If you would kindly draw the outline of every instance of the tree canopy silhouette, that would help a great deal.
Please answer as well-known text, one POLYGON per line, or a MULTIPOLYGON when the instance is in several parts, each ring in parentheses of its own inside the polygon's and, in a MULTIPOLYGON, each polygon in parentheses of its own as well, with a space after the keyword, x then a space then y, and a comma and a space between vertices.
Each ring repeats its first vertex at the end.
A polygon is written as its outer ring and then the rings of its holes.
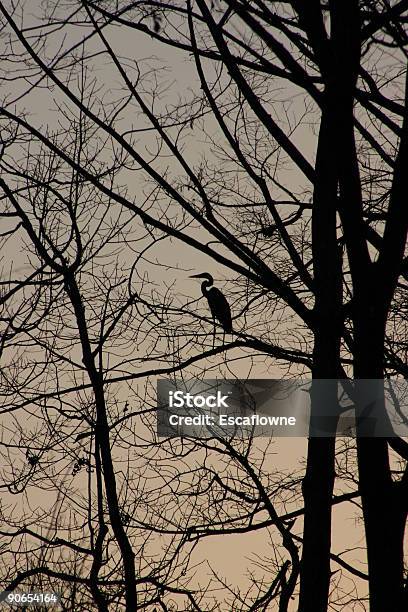
MULTIPOLYGON (((100 611, 120 602, 129 612, 142 604, 166 606, 166 597, 185 597, 191 610, 204 605, 182 580, 190 559, 189 542, 201 530, 179 521, 177 547, 170 544, 150 576, 143 545, 144 530, 172 532, 168 525, 142 521, 143 508, 161 497, 130 483, 137 470, 130 457, 133 443, 143 461, 144 436, 152 425, 147 416, 140 433, 132 430, 132 419, 155 412, 149 393, 132 388, 141 379, 180 372, 227 372, 236 359, 287 375, 311 372, 314 379, 328 379, 326 401, 337 404, 337 378, 379 379, 407 375, 406 321, 408 150, 407 36, 408 2, 367 0, 289 1, 207 0, 129 2, 69 0, 62 3, 0 2, 2 32, 1 177, 2 255, 2 393, 4 414, 39 409, 31 418, 50 427, 22 431, 3 440, 9 468, 4 481, 15 492, 37 478, 51 447, 63 464, 93 475, 87 492, 94 514, 86 525, 83 503, 83 542, 68 542, 73 566, 60 572, 44 564, 32 573, 72 580, 76 556, 87 558, 88 577, 80 578, 100 611), (212 343, 213 327, 205 304, 196 304, 186 277, 202 267, 225 281, 225 295, 234 312, 233 338, 212 343), (124 579, 112 564, 102 580, 111 535, 124 579), (14 474, 12 448, 24 447, 24 469, 14 474), (140 500, 126 512, 129 491, 140 500), (81 444, 82 452, 70 449, 72 439, 81 444), (55 434, 64 433, 58 453, 55 434), (115 465, 128 461, 121 474, 115 465), (127 461, 115 453, 118 444, 127 461), (25 253, 13 255, 23 243, 25 253), (179 551, 189 552, 177 563, 179 551)), ((279 611, 289 610, 295 596, 300 612, 324 612, 342 589, 331 591, 332 504, 360 496, 367 554, 367 574, 336 558, 350 574, 368 582, 370 611, 406 610, 408 595, 403 543, 407 516, 407 443, 401 438, 356 438, 357 475, 351 477, 336 453, 335 421, 327 438, 310 437, 303 486, 303 534, 292 534, 287 522, 300 515, 281 515, 272 502, 274 485, 255 457, 237 443, 192 443, 199 454, 217 450, 230 461, 221 472, 206 464, 209 498, 214 494, 219 509, 246 503, 248 529, 260 506, 277 529, 285 550, 274 564, 275 575, 248 605, 241 599, 243 609, 260 610, 275 602, 279 611), (336 471, 346 474, 355 487, 343 497, 335 495, 336 471)), ((313 391, 311 433, 323 399, 313 391)), ((184 455, 182 443, 165 448, 172 460, 184 455)), ((50 458, 49 471, 41 482, 52 482, 57 468, 50 458)), ((219 527, 220 535, 234 520, 231 513, 219 527)), ((194 480, 194 499, 202 500, 199 482, 194 480)), ((299 480, 289 488, 299 501, 299 480)), ((157 439, 149 452, 165 452, 157 439)), ((212 534, 211 520, 201 532, 212 534)), ((181 488, 183 469, 175 478, 181 488)), ((171 491, 170 476, 162 490, 171 491)))

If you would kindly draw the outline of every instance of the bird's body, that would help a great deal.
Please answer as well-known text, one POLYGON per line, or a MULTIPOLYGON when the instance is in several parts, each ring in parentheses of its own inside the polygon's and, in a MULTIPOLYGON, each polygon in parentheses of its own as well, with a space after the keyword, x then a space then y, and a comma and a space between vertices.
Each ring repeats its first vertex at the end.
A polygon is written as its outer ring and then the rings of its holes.
POLYGON ((221 324, 225 332, 230 333, 232 332, 232 321, 230 308, 227 300, 220 290, 215 287, 206 290, 204 294, 203 287, 204 283, 202 283, 202 289, 203 293, 207 299, 212 316, 215 319, 221 324))
POLYGON ((230 306, 227 300, 221 291, 217 288, 213 286, 213 279, 211 275, 207 273, 202 274, 195 275, 191 278, 202 278, 206 279, 202 282, 201 287, 202 294, 206 297, 213 319, 217 320, 221 325, 225 333, 232 333, 232 322, 230 306))

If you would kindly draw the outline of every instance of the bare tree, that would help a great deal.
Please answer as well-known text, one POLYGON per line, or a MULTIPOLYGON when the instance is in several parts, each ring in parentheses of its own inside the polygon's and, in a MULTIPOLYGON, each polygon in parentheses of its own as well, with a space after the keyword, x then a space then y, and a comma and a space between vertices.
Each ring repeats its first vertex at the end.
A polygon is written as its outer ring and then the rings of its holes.
MULTIPOLYGON (((328 1, 265 3, 261 1, 99 3, 83 1, 48 6, 31 22, 26 6, 3 2, 4 82, 11 78, 12 87, 4 95, 1 113, 6 132, 12 134, 9 157, 2 157, 4 213, 18 220, 13 235, 25 231, 31 246, 37 295, 48 291, 47 309, 55 306, 57 288, 71 316, 71 356, 58 348, 57 359, 82 371, 81 386, 92 391, 87 425, 94 437, 94 460, 101 463, 110 524, 124 567, 127 610, 136 608, 135 549, 124 526, 111 447, 112 435, 122 418, 112 419, 107 387, 156 373, 171 373, 218 356, 226 353, 254 359, 259 353, 281 363, 286 375, 310 369, 314 379, 327 379, 326 403, 337 406, 337 378, 377 379, 406 373, 403 313, 407 216, 404 200, 407 185, 406 2, 328 1), (223 268, 233 313, 233 339, 212 346, 213 327, 205 309, 200 311, 153 270, 156 260, 166 264, 177 274, 190 272, 194 264, 181 266, 168 255, 177 243, 187 258, 194 256, 212 271, 223 268), (160 50, 179 66, 178 83, 188 74, 184 91, 176 91, 153 55, 160 50), (123 259, 104 269, 100 253, 118 242, 123 246, 123 259), (50 119, 27 114, 40 100, 45 85, 52 112, 50 119), (153 368, 140 371, 131 350, 149 336, 143 351, 153 368), (77 222, 78 211, 87 216, 90 196, 95 210, 93 221, 77 222), (87 206, 77 203, 88 192, 87 206), (96 273, 92 262, 101 261, 96 273)), ((272 504, 269 477, 245 458, 247 451, 218 440, 216 448, 244 473, 254 491, 247 495, 229 485, 230 475, 211 481, 211 493, 221 486, 223 505, 229 506, 229 494, 266 511, 281 535, 288 559, 280 557, 275 580, 258 595, 252 609, 261 609, 279 595, 279 610, 287 610, 300 573, 299 611, 326 611, 329 601, 333 491, 336 465, 335 420, 326 439, 312 436, 323 398, 312 392, 312 415, 306 472, 303 483, 304 521, 301 564, 297 557, 296 539, 272 504)), ((403 538, 407 515, 406 472, 393 473, 389 457, 390 447, 406 461, 408 448, 402 439, 369 439, 357 436, 358 483, 366 534, 370 607, 374 611, 406 609, 407 590, 404 575, 403 538)), ((107 534, 101 506, 91 575, 94 600, 104 609, 97 578, 102 566, 99 548, 107 534)), ((191 535, 186 525, 177 526, 184 550, 191 535)), ((22 374, 12 389, 22 394, 26 384, 22 374)), ((35 306, 36 317, 47 322, 50 314, 35 306)), ((62 339, 68 315, 58 314, 62 339)), ((190 489, 199 498, 198 482, 190 489)), ((199 449, 215 450, 204 442, 199 449)), ((75 377, 74 392, 81 392, 75 377)))

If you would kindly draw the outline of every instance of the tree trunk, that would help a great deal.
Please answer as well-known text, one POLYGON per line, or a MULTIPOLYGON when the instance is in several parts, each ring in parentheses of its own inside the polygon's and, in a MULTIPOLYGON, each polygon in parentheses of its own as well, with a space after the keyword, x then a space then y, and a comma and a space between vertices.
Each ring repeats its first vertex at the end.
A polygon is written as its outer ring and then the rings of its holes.
POLYGON ((115 536, 121 555, 124 574, 124 580, 126 607, 126 612, 134 612, 137 608, 137 596, 134 553, 122 521, 118 496, 116 478, 111 450, 111 445, 103 383, 103 379, 96 367, 92 353, 83 303, 74 277, 67 273, 65 280, 66 289, 72 303, 77 323, 83 355, 82 359, 87 371, 93 390, 96 410, 95 443, 100 453, 107 504, 112 530, 115 536))
MULTIPOLYGON (((401 612, 406 610, 403 600, 404 596, 404 570, 403 547, 406 516, 406 501, 400 498, 398 483, 392 481, 389 459, 387 438, 364 436, 364 423, 357 425, 357 448, 360 491, 363 511, 366 539, 370 600, 370 612, 383 612, 387 610, 401 612)), ((378 408, 385 411, 383 373, 385 316, 375 303, 375 290, 373 286, 366 288, 364 297, 355 304, 358 312, 355 318, 355 379, 378 379, 378 408)))
POLYGON ((312 236, 315 292, 314 329, 313 379, 326 379, 317 385, 313 381, 311 399, 311 417, 308 448, 307 467, 303 489, 305 509, 300 589, 299 612, 327 612, 330 576, 331 518, 332 497, 335 475, 335 442, 337 394, 337 379, 339 371, 340 340, 339 321, 341 305, 341 259, 337 245, 336 222, 337 177, 335 164, 331 163, 331 153, 335 125, 329 104, 322 114, 316 162, 316 178, 314 194, 312 221, 312 236), (322 424, 326 429, 326 437, 315 437, 322 424), (332 418, 324 419, 328 412, 332 414, 332 418), (326 393, 321 393, 323 386, 326 393))

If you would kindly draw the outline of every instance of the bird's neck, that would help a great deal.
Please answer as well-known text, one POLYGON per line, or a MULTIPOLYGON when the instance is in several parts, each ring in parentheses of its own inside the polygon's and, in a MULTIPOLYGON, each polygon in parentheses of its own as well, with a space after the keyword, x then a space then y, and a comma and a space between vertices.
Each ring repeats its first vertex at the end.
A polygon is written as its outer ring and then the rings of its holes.
POLYGON ((201 289, 203 294, 206 294, 213 284, 211 281, 207 280, 204 280, 201 285, 201 289))

